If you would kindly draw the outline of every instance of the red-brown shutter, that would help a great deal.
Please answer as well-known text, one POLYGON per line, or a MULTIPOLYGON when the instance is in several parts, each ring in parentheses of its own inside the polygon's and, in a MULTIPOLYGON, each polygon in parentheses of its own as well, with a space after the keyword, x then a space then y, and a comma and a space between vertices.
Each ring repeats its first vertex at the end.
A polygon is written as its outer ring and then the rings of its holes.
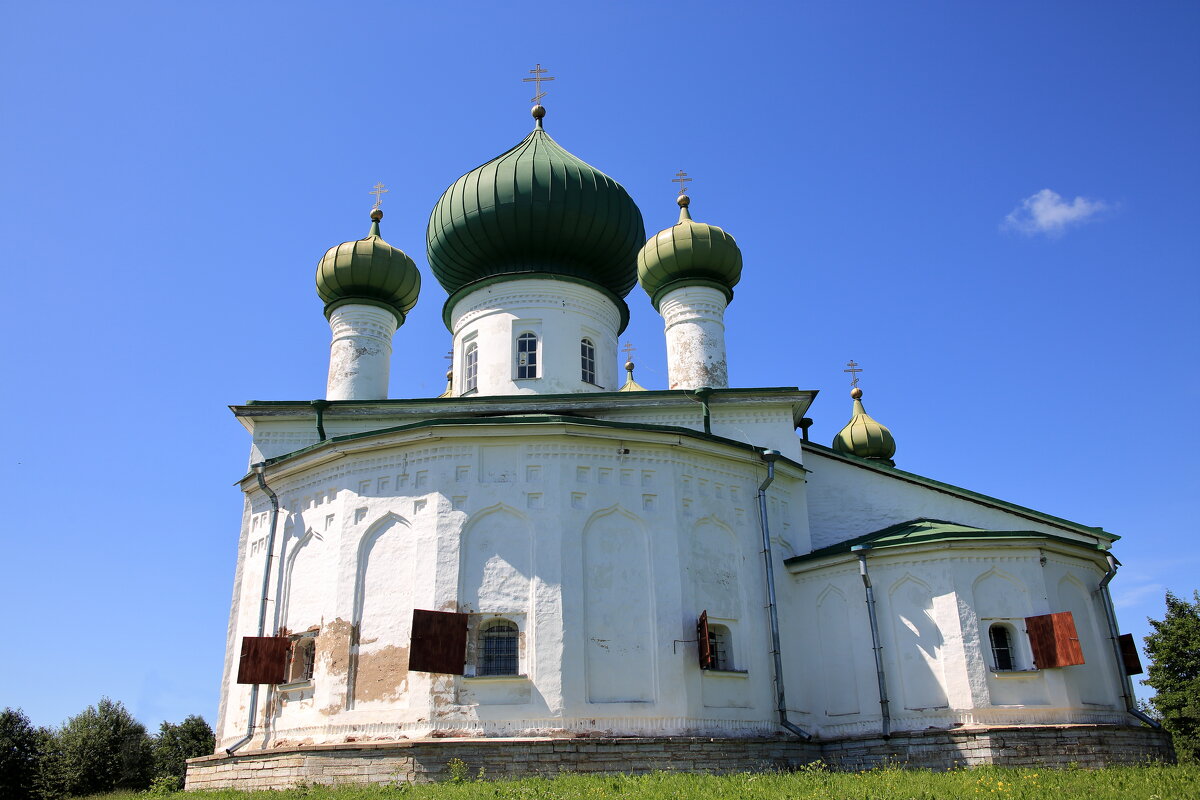
POLYGON ((1119 636, 1118 641, 1122 657, 1125 674, 1130 675, 1143 674, 1143 669, 1140 660, 1139 654, 1132 634, 1124 634, 1119 636))
POLYGON ((699 665, 701 669, 711 669, 713 665, 713 656, 709 631, 707 613, 705 609, 700 616, 697 622, 697 634, 699 665))
POLYGON ((464 670, 468 621, 468 614, 422 610, 414 610, 413 615, 409 661, 409 669, 413 671, 462 675, 464 670))
POLYGON ((1071 612, 1057 613, 1026 618, 1025 621, 1036 668, 1043 669, 1079 665, 1085 663, 1071 612))
POLYGON ((290 648, 290 640, 285 637, 243 637, 237 681, 240 684, 276 684, 283 683, 286 675, 288 656, 290 648))

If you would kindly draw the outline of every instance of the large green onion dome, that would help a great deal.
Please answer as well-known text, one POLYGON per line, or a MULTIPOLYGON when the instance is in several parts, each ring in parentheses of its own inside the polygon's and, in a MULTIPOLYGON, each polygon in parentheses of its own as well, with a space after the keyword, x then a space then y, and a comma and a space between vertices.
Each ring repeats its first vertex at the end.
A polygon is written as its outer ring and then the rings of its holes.
POLYGON ((881 461, 894 466, 892 459, 896 450, 896 445, 893 437, 888 428, 879 423, 866 413, 861 401, 862 391, 855 386, 850 393, 853 399, 853 414, 851 419, 833 440, 832 446, 835 451, 869 459, 881 461))
POLYGON ((401 250, 392 246, 381 238, 379 222, 384 213, 377 208, 371 211, 372 224, 369 233, 364 239, 345 242, 329 249, 320 260, 316 272, 317 294, 326 303, 325 312, 327 318, 337 306, 353 303, 376 305, 389 309, 396 315, 398 324, 403 324, 405 316, 417 303, 421 283, 420 274, 413 260, 401 250))
POLYGON ((622 299, 631 289, 636 279, 636 254, 645 236, 641 212, 622 185, 565 150, 542 128, 543 108, 535 106, 536 128, 521 142, 503 154, 458 178, 443 194, 431 212, 427 234, 427 253, 430 267, 441 285, 452 295, 477 282, 498 276, 560 276, 596 285, 622 299))
POLYGON ((645 243, 638 255, 638 280, 649 295, 656 311, 663 296, 669 291, 684 285, 710 285, 723 291, 729 301, 733 296, 733 288, 740 279, 742 267, 742 255, 733 237, 717 226, 694 222, 689 211, 690 199, 685 193, 676 198, 680 209, 679 221, 673 226, 662 231, 645 243))

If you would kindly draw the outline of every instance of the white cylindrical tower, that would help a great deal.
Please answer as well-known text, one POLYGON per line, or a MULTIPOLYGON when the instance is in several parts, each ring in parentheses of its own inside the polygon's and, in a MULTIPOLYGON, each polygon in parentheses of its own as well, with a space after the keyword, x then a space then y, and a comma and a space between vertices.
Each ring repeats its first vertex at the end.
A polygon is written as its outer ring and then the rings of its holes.
POLYGON ((733 287, 740 279, 742 257, 734 239, 719 227, 693 222, 689 210, 690 198, 682 193, 677 199, 680 210, 679 222, 649 240, 637 256, 639 281, 664 319, 670 389, 728 388, 729 384, 726 358, 724 312, 733 295, 733 287))
POLYGON ((659 312, 664 318, 669 388, 694 390, 702 387, 727 388, 729 384, 726 357, 724 313, 728 303, 725 292, 712 286, 692 284, 686 284, 665 293, 659 301, 659 312))
POLYGON ((387 398, 393 335, 398 327, 396 315, 391 311, 374 305, 348 303, 331 310, 329 320, 332 336, 326 398, 330 400, 378 400, 387 398))
POLYGON ((615 391, 618 387, 616 364, 617 340, 623 324, 623 301, 587 283, 562 279, 506 277, 462 294, 448 311, 449 326, 453 335, 454 358, 453 395, 563 394, 581 392, 615 391))
POLYGON ((367 401, 387 399, 393 335, 417 300, 420 288, 420 276, 414 263, 404 252, 382 240, 379 225, 383 212, 377 206, 371 210, 371 227, 367 238, 343 243, 328 250, 318 264, 316 280, 318 294, 325 302, 325 313, 332 331, 326 398, 332 401, 367 401))

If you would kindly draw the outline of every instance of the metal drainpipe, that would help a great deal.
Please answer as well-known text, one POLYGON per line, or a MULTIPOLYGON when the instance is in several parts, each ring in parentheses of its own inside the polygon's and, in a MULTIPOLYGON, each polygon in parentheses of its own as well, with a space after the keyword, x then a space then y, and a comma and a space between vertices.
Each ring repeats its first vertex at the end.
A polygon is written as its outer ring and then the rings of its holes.
POLYGON ((324 411, 330 403, 326 400, 319 399, 310 401, 310 403, 314 408, 315 412, 315 419, 316 429, 319 437, 319 441, 323 442, 327 438, 323 423, 323 415, 324 411))
POLYGON ((1121 691, 1128 713, 1155 729, 1161 729, 1161 724, 1137 709, 1131 677, 1124 672, 1124 660, 1119 643, 1119 630, 1116 620, 1114 607, 1108 585, 1117 572, 1118 563, 1112 553, 1106 553, 1108 568, 1098 587, 1101 597, 1109 629, 1111 642, 1115 658, 1115 665, 1120 676, 1121 691))
POLYGON ((711 415, 708 400, 714 390, 709 387, 700 387, 694 392, 699 399, 702 405, 703 427, 704 433, 711 434, 711 415))
POLYGON ((768 605, 773 651, 772 653, 777 694, 777 709, 781 726, 805 741, 812 740, 812 735, 790 722, 787 715, 781 655, 781 649, 773 566, 773 559, 769 531, 766 498, 766 491, 774 479, 774 462, 781 457, 780 451, 768 449, 761 452, 761 457, 767 466, 767 476, 758 489, 758 501, 763 543, 763 548, 768 596, 768 605))
MULTIPOLYGON (((273 548, 279 511, 278 497, 268 485, 264 478, 265 462, 260 462, 252 466, 260 488, 268 497, 272 506, 266 550, 266 563, 263 576, 262 589, 257 631, 257 636, 262 637, 265 632, 266 615, 269 598, 269 585, 273 555, 273 548)), ((259 685, 254 683, 251 688, 247 733, 243 738, 226 749, 226 753, 231 755, 252 739, 256 720, 259 685)))
POLYGON ((879 700, 882 717, 882 736, 886 738, 890 737, 890 709, 884 670, 873 587, 867 567, 866 554, 867 546, 860 545, 851 548, 856 554, 859 560, 860 573, 864 586, 866 602, 868 610, 873 649, 876 668, 879 694, 879 700))

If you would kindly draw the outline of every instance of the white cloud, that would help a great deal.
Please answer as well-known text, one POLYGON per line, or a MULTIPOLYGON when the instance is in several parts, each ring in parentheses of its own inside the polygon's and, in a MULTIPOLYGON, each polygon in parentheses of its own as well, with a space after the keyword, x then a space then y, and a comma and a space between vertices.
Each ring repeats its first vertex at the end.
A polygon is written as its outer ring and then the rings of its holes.
POLYGON ((1149 582, 1131 586, 1120 590, 1114 593, 1114 606, 1121 609, 1134 607, 1151 598, 1158 598, 1164 595, 1166 588, 1162 583, 1149 582))
POLYGON ((1107 203, 1078 196, 1069 202, 1053 190, 1046 188, 1022 200, 1018 206, 1006 216, 1002 227, 1030 235, 1042 233, 1051 236, 1061 235, 1067 227, 1082 223, 1097 214, 1110 208, 1107 203))

